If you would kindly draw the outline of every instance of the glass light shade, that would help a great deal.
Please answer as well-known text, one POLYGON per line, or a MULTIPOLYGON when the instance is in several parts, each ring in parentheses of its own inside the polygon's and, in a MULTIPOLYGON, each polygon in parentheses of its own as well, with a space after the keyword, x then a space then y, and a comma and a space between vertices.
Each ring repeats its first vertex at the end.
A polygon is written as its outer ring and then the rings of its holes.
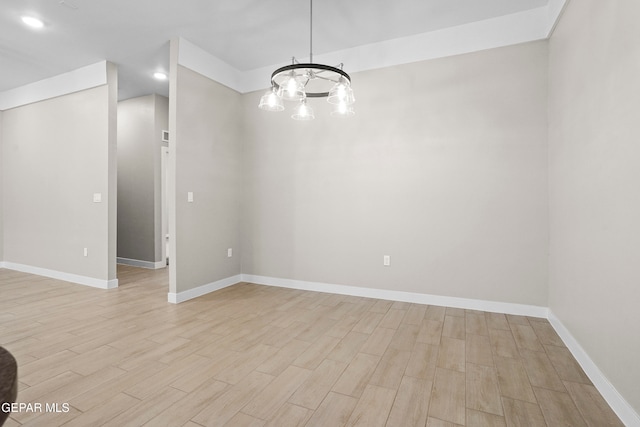
POLYGON ((292 71, 282 83, 280 86, 278 93, 283 99, 290 101, 296 101, 304 99, 306 96, 304 86, 301 81, 299 81, 295 73, 292 71))
POLYGON ((338 117, 349 117, 355 115, 355 111, 352 105, 348 105, 347 103, 343 102, 342 103, 336 104, 331 112, 331 116, 338 117))
POLYGON ((266 92, 260 99, 259 108, 263 110, 270 111, 284 111, 284 106, 282 100, 282 98, 278 96, 275 92, 273 88, 266 92))
POLYGON ((327 100, 330 104, 339 104, 344 103, 348 105, 355 103, 355 98, 352 90, 349 83, 345 78, 341 78, 333 87, 329 92, 327 100))
POLYGON ((313 110, 310 106, 307 106, 306 99, 302 99, 300 103, 291 117, 296 120, 311 120, 315 118, 313 110))

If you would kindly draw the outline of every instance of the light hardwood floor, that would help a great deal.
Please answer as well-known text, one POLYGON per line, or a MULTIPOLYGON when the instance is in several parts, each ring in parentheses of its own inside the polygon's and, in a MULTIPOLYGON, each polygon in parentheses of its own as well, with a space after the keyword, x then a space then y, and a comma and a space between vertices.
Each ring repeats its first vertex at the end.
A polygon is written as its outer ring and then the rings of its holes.
POLYGON ((14 412, 5 425, 66 426, 329 426, 546 426, 596 426, 621 425, 547 321, 542 319, 244 284, 239 284, 178 305, 167 303, 167 272, 118 266, 119 289, 100 290, 0 268, 0 344, 13 353, 19 363, 19 402, 70 404, 69 412, 14 412))

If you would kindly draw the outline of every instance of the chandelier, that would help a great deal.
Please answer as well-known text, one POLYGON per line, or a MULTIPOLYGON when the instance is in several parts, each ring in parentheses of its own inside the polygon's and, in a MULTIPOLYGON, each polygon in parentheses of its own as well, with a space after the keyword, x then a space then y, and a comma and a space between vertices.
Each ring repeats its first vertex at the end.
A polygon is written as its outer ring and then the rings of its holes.
POLYGON ((351 86, 351 78, 342 68, 343 64, 331 66, 313 62, 313 41, 312 37, 313 15, 313 0, 310 0, 310 54, 308 63, 300 63, 292 56, 292 63, 277 69, 271 74, 271 88, 260 98, 259 108, 268 111, 284 111, 284 100, 298 103, 291 117, 296 120, 311 120, 315 118, 313 108, 307 102, 307 98, 327 98, 327 102, 333 105, 332 116, 347 117, 355 114, 353 107, 355 100, 351 86))

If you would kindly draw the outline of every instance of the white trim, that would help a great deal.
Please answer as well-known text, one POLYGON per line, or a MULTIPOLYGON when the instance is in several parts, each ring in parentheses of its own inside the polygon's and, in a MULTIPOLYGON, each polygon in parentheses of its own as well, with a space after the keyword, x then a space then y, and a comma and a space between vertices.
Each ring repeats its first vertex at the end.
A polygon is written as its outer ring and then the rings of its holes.
POLYGON ((240 274, 223 279, 191 289, 182 292, 174 293, 168 293, 168 302, 176 304, 213 292, 241 282, 241 276, 240 274))
MULTIPOLYGON (((456 55, 544 39, 548 33, 547 24, 549 13, 547 6, 485 20, 410 36, 387 40, 323 54, 314 55, 314 62, 329 64, 343 63, 345 71, 352 73, 456 55)), ((241 78, 242 86, 236 89, 243 93, 268 88, 268 78, 273 70, 287 64, 283 63, 245 72, 241 78)), ((298 58, 303 63, 307 58, 298 58)))
POLYGON ((178 38, 178 64, 182 65, 232 89, 239 91, 238 76, 242 73, 230 65, 205 51, 205 50, 182 38, 178 38))
POLYGON ((8 90, 0 93, 0 111, 36 102, 79 91, 107 84, 107 68, 106 61, 100 61, 100 62, 87 66, 62 74, 13 89, 8 90))
POLYGON ((166 267, 166 261, 157 261, 155 262, 131 259, 121 257, 117 257, 116 261, 118 265, 121 264, 144 268, 149 269, 160 269, 166 267))
POLYGON ((550 0, 547 6, 548 12, 548 21, 547 38, 551 37, 552 34, 568 2, 567 0, 550 0))
POLYGON ((548 320, 554 328, 574 357, 583 369, 594 385, 612 409, 626 426, 640 426, 640 416, 616 389, 597 366, 578 342, 569 331, 550 309, 549 311, 548 320))
MULTIPOLYGON (((566 0, 551 0, 546 6, 476 22, 395 39, 353 47, 348 49, 315 55, 315 62, 330 64, 343 63, 346 71, 352 73, 462 54, 549 38, 548 37, 561 12, 566 0)), ((238 70, 187 40, 179 38, 178 63, 228 87, 241 93, 245 93, 267 88, 272 71, 288 63, 285 57, 281 63, 249 70, 238 70)), ((303 62, 308 58, 297 58, 303 62)))
POLYGON ((102 289, 112 289, 118 287, 118 279, 105 280, 58 271, 43 268, 20 264, 9 262, 3 262, 2 264, 3 268, 32 274, 51 278, 84 285, 102 289))
POLYGON ((518 315, 547 318, 548 311, 546 307, 511 303, 471 299, 398 291, 322 283, 244 274, 241 274, 242 282, 246 282, 279 287, 304 290, 362 297, 421 304, 442 306, 518 315))

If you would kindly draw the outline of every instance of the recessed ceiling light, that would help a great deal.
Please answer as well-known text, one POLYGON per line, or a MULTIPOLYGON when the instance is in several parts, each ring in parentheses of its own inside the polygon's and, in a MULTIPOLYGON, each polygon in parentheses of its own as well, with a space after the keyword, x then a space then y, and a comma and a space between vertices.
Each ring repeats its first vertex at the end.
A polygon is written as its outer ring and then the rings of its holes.
POLYGON ((28 16, 23 16, 21 18, 24 24, 25 24, 33 28, 40 28, 44 27, 44 22, 39 19, 34 17, 28 16))
POLYGON ((159 80, 165 80, 167 79, 167 75, 164 73, 160 72, 156 72, 153 74, 154 78, 155 78, 159 80))

